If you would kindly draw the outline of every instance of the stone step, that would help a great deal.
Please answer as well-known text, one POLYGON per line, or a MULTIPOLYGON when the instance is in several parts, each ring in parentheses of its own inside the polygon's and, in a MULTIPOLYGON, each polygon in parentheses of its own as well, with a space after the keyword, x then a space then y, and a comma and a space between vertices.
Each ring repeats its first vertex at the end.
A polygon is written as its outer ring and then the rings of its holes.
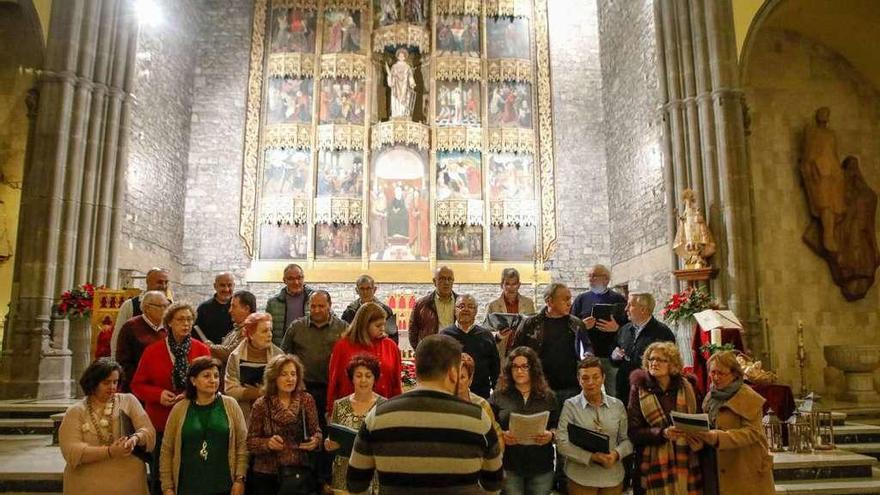
POLYGON ((58 447, 52 445, 52 435, 0 435, 0 492, 62 492, 62 474, 65 466, 65 462, 58 447))
POLYGON ((880 426, 850 422, 845 425, 833 427, 834 431, 835 443, 841 445, 859 443, 869 443, 880 442, 880 426))
POLYGON ((815 481, 831 479, 869 479, 872 475, 872 467, 877 464, 878 460, 872 457, 838 449, 831 451, 809 454, 802 454, 787 452, 773 453, 774 467, 774 477, 777 482, 800 481, 815 481))
POLYGON ((880 442, 873 442, 871 443, 864 443, 844 444, 837 446, 841 449, 860 454, 871 456, 880 460, 880 442))
POLYGON ((0 401, 0 418, 48 418, 53 414, 65 412, 70 405, 77 401, 77 399, 60 399, 46 400, 24 399, 16 399, 14 400, 4 400, 0 401))
POLYGON ((857 495, 880 494, 880 474, 875 470, 874 474, 871 478, 859 479, 834 479, 815 481, 790 481, 775 484, 776 494, 795 495, 857 495))
POLYGON ((40 434, 52 434, 55 426, 53 420, 49 418, 0 418, 0 435, 17 435, 40 434))

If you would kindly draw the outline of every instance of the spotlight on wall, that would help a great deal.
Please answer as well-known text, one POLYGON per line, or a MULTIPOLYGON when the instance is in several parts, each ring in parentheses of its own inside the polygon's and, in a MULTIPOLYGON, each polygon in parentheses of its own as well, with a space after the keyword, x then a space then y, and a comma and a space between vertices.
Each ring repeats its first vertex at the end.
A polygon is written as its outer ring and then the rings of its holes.
POLYGON ((152 27, 160 25, 162 21, 162 10, 157 0, 135 0, 134 5, 138 21, 142 25, 152 27))

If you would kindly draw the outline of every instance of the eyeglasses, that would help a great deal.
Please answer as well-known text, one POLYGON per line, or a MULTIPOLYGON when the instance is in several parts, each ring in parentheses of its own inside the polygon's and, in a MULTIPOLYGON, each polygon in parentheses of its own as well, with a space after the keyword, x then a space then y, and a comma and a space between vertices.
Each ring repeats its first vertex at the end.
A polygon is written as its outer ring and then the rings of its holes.
POLYGON ((158 308, 166 308, 171 304, 164 304, 148 303, 144 303, 145 306, 150 306, 158 308))
POLYGON ((715 377, 721 377, 726 376, 731 374, 731 372, 730 371, 722 372, 724 371, 714 370, 714 369, 709 371, 709 375, 715 377))
POLYGON ((525 364, 521 365, 514 364, 511 366, 512 370, 517 370, 528 371, 530 370, 530 366, 529 364, 525 364))
POLYGON ((649 362, 654 362, 664 364, 671 362, 669 360, 665 358, 655 357, 650 357, 646 360, 649 362))
POLYGON ((194 318, 190 317, 191 316, 188 316, 184 317, 174 317, 172 320, 176 322, 186 323, 190 323, 194 321, 194 318))
POLYGON ((461 309, 465 309, 476 310, 477 306, 473 304, 458 304, 457 303, 456 308, 461 309))

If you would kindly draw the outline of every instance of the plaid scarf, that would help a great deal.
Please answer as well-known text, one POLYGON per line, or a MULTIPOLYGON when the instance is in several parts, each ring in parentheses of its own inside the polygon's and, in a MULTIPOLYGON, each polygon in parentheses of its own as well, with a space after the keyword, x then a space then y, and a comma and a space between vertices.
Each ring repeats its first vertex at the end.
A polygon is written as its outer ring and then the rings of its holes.
MULTIPOLYGON (((641 485, 647 495, 700 495, 702 483, 697 454, 692 452, 685 439, 681 438, 675 441, 668 441, 662 444, 646 446, 643 451, 641 465, 641 485)), ((640 388, 639 395, 641 412, 652 427, 665 428, 671 425, 671 421, 664 412, 657 396, 644 388, 640 388)), ((689 413, 695 413, 697 409, 695 394, 689 382, 681 376, 674 410, 689 413)))
POLYGON ((173 357, 172 382, 176 391, 185 390, 189 365, 188 360, 188 356, 191 346, 192 337, 188 334, 179 344, 174 338, 172 332, 169 332, 167 338, 169 349, 173 357))

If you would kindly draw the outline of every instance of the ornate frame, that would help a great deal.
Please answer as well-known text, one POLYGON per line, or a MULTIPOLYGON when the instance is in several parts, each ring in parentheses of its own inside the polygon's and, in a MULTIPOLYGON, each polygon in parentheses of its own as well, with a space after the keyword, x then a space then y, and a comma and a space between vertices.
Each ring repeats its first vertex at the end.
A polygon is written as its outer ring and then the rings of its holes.
MULTIPOLYGON (((414 145, 423 149, 478 149, 482 145, 484 153, 505 151, 533 154, 540 205, 540 233, 536 239, 535 265, 524 263, 496 263, 490 261, 488 243, 484 247, 485 259, 478 269, 471 264, 461 271, 467 275, 460 281, 497 282, 495 268, 505 265, 535 272, 535 282, 549 280, 549 275, 540 268, 555 252, 557 236, 554 150, 547 0, 510 0, 434 0, 432 15, 455 14, 528 17, 532 24, 534 67, 529 61, 512 59, 486 59, 480 64, 457 57, 437 57, 435 78, 472 79, 483 77, 487 85, 491 81, 522 81, 531 83, 534 113, 533 129, 477 127, 472 129, 455 127, 424 129, 422 124, 409 125, 401 122, 373 123, 368 127, 343 125, 318 125, 316 119, 314 124, 285 124, 295 130, 263 126, 261 113, 264 81, 270 75, 285 74, 313 77, 314 96, 318 95, 321 77, 346 75, 372 82, 370 56, 362 54, 286 55, 273 54, 265 65, 267 26, 270 0, 255 0, 251 44, 242 171, 239 234, 250 257, 255 258, 256 220, 259 168, 265 144, 297 148, 310 148, 315 155, 322 149, 364 149, 366 164, 370 153, 397 133, 406 133, 414 145)), ((315 262, 312 254, 307 261, 312 276, 328 281, 343 280, 342 272, 374 270, 366 253, 361 262, 315 262)), ((372 23, 372 3, 365 0, 271 0, 273 7, 298 7, 314 9, 319 5, 363 10, 372 23)), ((254 260, 248 278, 276 280, 284 263, 254 260)), ((413 268, 385 266, 381 270, 389 278, 401 281, 428 281, 431 275, 412 275, 413 268)), ((418 26, 408 26, 406 33, 394 31, 393 36, 403 36, 426 51, 431 48, 431 28, 427 41, 418 26)), ((358 202, 346 208, 332 208, 351 222, 367 204, 358 202)), ((484 228, 502 220, 502 211, 487 212, 484 228)), ((374 29, 371 36, 391 36, 393 30, 374 29)), ((436 219, 433 199, 431 236, 435 235, 436 219)), ((437 264, 433 246, 430 266, 437 264)), ((501 205, 489 205, 488 195, 482 200, 493 209, 501 205)), ((527 218, 524 223, 531 224, 533 219, 527 218)), ((434 94, 432 82, 429 94, 434 94)))

